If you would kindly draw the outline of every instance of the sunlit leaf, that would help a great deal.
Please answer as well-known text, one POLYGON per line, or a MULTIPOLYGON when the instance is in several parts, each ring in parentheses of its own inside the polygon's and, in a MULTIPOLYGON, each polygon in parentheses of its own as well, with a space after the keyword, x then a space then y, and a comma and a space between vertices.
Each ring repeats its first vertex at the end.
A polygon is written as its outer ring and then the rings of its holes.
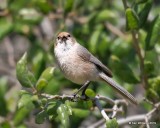
POLYGON ((28 70, 27 65, 27 53, 25 53, 18 62, 16 66, 16 72, 17 78, 21 84, 22 86, 27 87, 33 87, 35 84, 36 80, 33 74, 28 70))
POLYGON ((76 108, 71 109, 73 110, 73 114, 77 117, 82 118, 84 118, 88 116, 90 112, 89 110, 85 110, 76 108))
POLYGON ((54 67, 47 67, 49 68, 45 69, 38 80, 37 84, 36 82, 36 87, 38 91, 40 91, 44 89, 48 84, 49 82, 53 77, 54 67))
POLYGON ((60 120, 62 125, 66 128, 70 127, 69 126, 69 116, 68 111, 67 113, 65 106, 66 108, 65 104, 61 104, 58 108, 57 110, 58 116, 58 117, 60 120))
POLYGON ((114 119, 116 118, 112 119, 106 122, 106 127, 109 128, 118 128, 118 123, 116 119, 114 119))
POLYGON ((127 30, 131 30, 138 29, 139 25, 139 18, 134 10, 130 8, 127 8, 125 14, 126 12, 126 28, 127 30))

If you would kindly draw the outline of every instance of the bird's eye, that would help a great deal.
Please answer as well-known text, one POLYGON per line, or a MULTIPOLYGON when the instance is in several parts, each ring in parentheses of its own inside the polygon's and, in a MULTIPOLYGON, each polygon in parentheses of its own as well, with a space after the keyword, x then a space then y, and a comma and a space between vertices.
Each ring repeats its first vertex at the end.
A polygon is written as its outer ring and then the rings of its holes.
POLYGON ((68 35, 68 37, 71 37, 71 35, 68 35))
POLYGON ((58 41, 60 38, 61 37, 57 37, 58 41))

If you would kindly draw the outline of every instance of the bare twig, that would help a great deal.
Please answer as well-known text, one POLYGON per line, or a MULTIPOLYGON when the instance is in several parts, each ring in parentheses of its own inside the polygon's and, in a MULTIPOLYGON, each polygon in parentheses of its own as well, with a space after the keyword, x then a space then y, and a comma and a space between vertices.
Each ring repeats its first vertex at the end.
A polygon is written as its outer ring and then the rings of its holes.
POLYGON ((105 111, 102 107, 99 101, 98 96, 96 96, 94 100, 94 102, 98 108, 102 115, 105 120, 108 121, 109 119, 109 118, 105 111))
MULTIPOLYGON (((117 119, 117 121, 120 127, 120 125, 122 125, 126 124, 130 122, 132 123, 130 124, 136 123, 134 124, 138 124, 138 120, 139 122, 144 121, 145 124, 147 128, 150 128, 149 124, 149 120, 153 117, 155 116, 153 115, 158 114, 156 112, 160 107, 160 102, 154 105, 156 106, 150 111, 146 114, 142 114, 138 115, 130 116, 126 118, 117 119)), ((104 125, 100 128, 105 128, 105 124, 103 124, 104 125)), ((100 123, 102 124, 102 122, 100 123)), ((105 123, 104 121, 103 123, 105 123)), ((94 126, 94 124, 92 125, 94 126)), ((96 127, 92 127, 94 128, 96 127)))

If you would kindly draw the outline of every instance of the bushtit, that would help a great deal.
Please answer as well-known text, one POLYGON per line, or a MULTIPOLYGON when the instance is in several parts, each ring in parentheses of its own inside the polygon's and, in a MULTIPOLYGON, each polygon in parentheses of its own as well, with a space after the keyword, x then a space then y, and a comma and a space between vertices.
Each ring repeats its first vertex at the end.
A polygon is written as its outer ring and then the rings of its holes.
MULTIPOLYGON (((117 83, 112 79, 112 74, 110 70, 100 61, 95 57, 84 47, 79 44, 75 39, 75 38, 68 33, 66 32, 62 32, 58 34, 54 45, 54 52, 57 63, 57 64, 59 68, 66 78, 77 84, 79 84, 83 86, 79 89, 84 91, 83 92, 83 93, 88 86, 91 80, 92 81, 100 81, 98 80, 104 81, 112 87, 118 92, 125 98, 132 102, 132 103, 137 104, 137 102, 135 98, 127 91, 123 88, 117 83)), ((77 94, 79 91, 76 93, 77 94)))

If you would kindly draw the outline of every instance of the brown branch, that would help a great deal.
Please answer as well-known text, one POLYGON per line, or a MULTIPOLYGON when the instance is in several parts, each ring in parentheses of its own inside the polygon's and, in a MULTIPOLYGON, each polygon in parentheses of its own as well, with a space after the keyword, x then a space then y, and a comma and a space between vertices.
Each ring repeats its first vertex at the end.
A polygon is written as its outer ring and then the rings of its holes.
MULTIPOLYGON (((140 61, 140 68, 141 82, 143 87, 146 88, 148 84, 148 80, 144 70, 144 57, 141 51, 141 49, 139 45, 139 39, 138 39, 139 37, 138 32, 136 30, 132 30, 134 31, 131 31, 133 41, 133 45, 135 49, 137 54, 140 61)), ((125 10, 128 8, 126 0, 122 0, 123 4, 125 10)))
POLYGON ((132 34, 133 44, 138 56, 140 61, 140 65, 141 77, 141 81, 144 88, 146 88, 148 84, 147 76, 146 75, 144 69, 144 56, 143 56, 140 48, 138 39, 139 37, 137 32, 136 31, 132 31, 132 34))
MULTIPOLYGON (((120 111, 120 108, 118 108, 118 104, 127 105, 127 102, 124 100, 115 100, 115 101, 107 97, 102 96, 98 95, 96 95, 96 96, 92 98, 88 97, 87 100, 90 100, 94 103, 101 113, 101 114, 106 121, 110 120, 109 119, 108 115, 106 113, 105 109, 103 109, 100 103, 100 101, 104 101, 109 103, 113 105, 114 105, 112 109, 113 115, 112 113, 112 117, 115 117, 118 111, 120 111)), ((71 95, 51 95, 43 93, 44 94, 40 94, 40 96, 47 98, 49 100, 58 100, 56 99, 67 100, 74 101, 85 100, 85 97, 83 96, 78 96, 80 95, 75 96, 71 95)))

